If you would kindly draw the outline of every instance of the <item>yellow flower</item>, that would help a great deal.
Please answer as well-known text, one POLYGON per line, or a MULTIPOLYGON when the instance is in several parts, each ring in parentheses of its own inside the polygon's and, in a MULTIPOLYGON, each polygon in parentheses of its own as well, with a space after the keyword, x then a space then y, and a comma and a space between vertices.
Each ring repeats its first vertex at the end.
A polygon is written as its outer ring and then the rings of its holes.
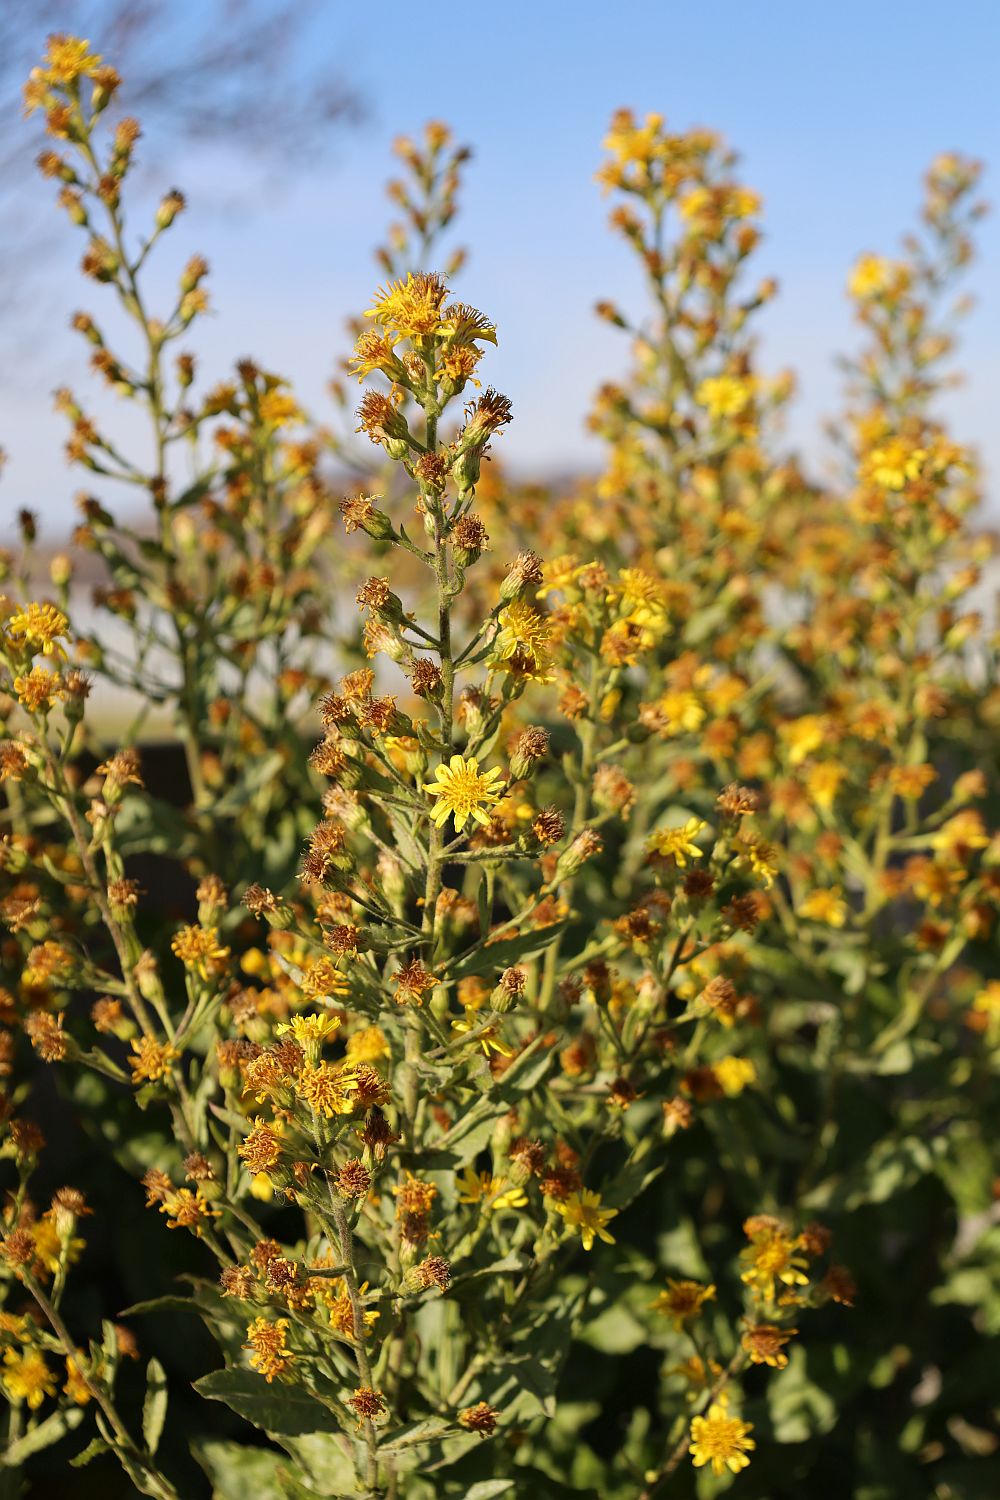
POLYGON ((561 592, 571 587, 584 568, 575 554, 563 554, 543 564, 543 585, 537 589, 537 597, 544 598, 551 592, 561 592))
POLYGON ((715 1284, 704 1285, 694 1280, 667 1278, 666 1290, 660 1291, 651 1306, 655 1310, 671 1319, 677 1331, 682 1331, 685 1323, 700 1316, 704 1304, 717 1296, 715 1284))
POLYGON ((723 375, 702 380, 695 393, 695 399, 699 405, 704 406, 713 420, 740 415, 747 407, 753 398, 754 382, 750 379, 723 375))
POLYGON ((690 1450, 695 1468, 710 1464, 715 1475, 720 1476, 728 1469, 735 1475, 750 1464, 746 1454, 755 1449, 755 1441, 747 1435, 754 1429, 751 1424, 729 1415, 727 1394, 723 1392, 718 1401, 710 1407, 706 1416, 692 1418, 690 1450))
POLYGON ((682 825, 660 829, 651 835, 647 845, 649 853, 661 859, 668 859, 681 868, 686 868, 688 857, 699 858, 703 852, 694 841, 706 826, 706 822, 696 817, 691 817, 682 825))
POLYGON ((326 1014, 295 1015, 290 1022, 278 1025, 276 1030, 279 1037, 290 1033, 299 1044, 322 1043, 330 1039, 340 1027, 340 1017, 327 1012, 326 1014))
POLYGON ((229 957, 230 949, 221 945, 218 940, 217 928, 197 925, 188 925, 175 934, 171 941, 171 949, 187 968, 194 970, 202 979, 208 980, 211 972, 217 972, 225 966, 225 960, 229 957))
POLYGON ((390 1050, 384 1033, 379 1026, 373 1025, 355 1032, 347 1038, 346 1049, 347 1056, 354 1062, 375 1062, 390 1055, 390 1050))
POLYGON ((800 764, 811 754, 822 747, 827 737, 827 725, 822 715, 805 715, 781 725, 779 732, 788 749, 788 758, 791 765, 796 766, 800 764))
POLYGON ((638 126, 629 112, 622 111, 614 117, 611 129, 602 142, 603 147, 614 155, 620 165, 649 162, 665 148, 660 136, 664 122, 664 116, 657 113, 648 113, 643 126, 638 126))
POLYGON ((314 1112, 330 1119, 335 1114, 347 1114, 352 1112, 353 1106, 348 1090, 354 1074, 351 1070, 324 1063, 313 1066, 306 1063, 294 1079, 294 1091, 314 1112))
POLYGON ((289 1320, 280 1318, 272 1322, 260 1316, 247 1327, 247 1341, 242 1347, 250 1350, 249 1364, 271 1383, 275 1377, 283 1375, 295 1357, 284 1342, 289 1326, 289 1320))
POLYGON ((180 1054, 167 1043, 159 1043, 152 1037, 145 1036, 131 1041, 131 1049, 135 1055, 128 1060, 132 1073, 132 1081, 136 1084, 161 1080, 170 1072, 170 1066, 180 1054))
POLYGON ((950 818, 930 840, 931 847, 951 858, 962 859, 964 851, 987 847, 990 841, 985 832, 982 817, 977 811, 967 809, 950 818))
POLYGON ((778 871, 774 848, 762 839, 752 838, 738 841, 740 857, 748 864, 753 874, 766 888, 770 888, 778 871))
MULTIPOLYGON (((330 1323, 343 1338, 355 1343, 354 1306, 346 1281, 342 1278, 334 1279, 315 1277, 309 1281, 314 1294, 328 1309, 330 1323)), ((363 1309, 362 1319, 365 1330, 369 1331, 380 1316, 379 1311, 363 1309)), ((363 1299, 369 1284, 363 1281, 358 1287, 358 1299, 363 1299)))
POLYGON ((764 1364, 775 1369, 784 1369, 788 1364, 788 1357, 783 1348, 798 1331, 796 1328, 783 1329, 773 1324, 764 1323, 748 1326, 742 1336, 741 1343, 752 1364, 764 1364))
POLYGON ((25 1401, 31 1410, 36 1410, 46 1397, 54 1396, 56 1389, 55 1378, 41 1353, 33 1349, 26 1349, 21 1355, 11 1347, 4 1352, 4 1369, 2 1377, 3 1384, 10 1398, 15 1401, 25 1401))
POLYGON ((288 425, 300 421, 302 415, 297 403, 290 393, 272 389, 264 394, 260 399, 259 407, 261 419, 264 423, 273 426, 288 425))
POLYGON ((602 1207, 600 1193, 582 1187, 580 1191, 569 1194, 565 1201, 554 1205, 567 1227, 579 1229, 584 1250, 591 1251, 596 1236, 606 1243, 615 1243, 614 1237, 604 1227, 619 1211, 602 1207))
POLYGON ((616 585, 609 595, 609 603, 618 602, 621 612, 632 624, 654 631, 663 630, 667 618, 666 599, 666 589, 664 581, 641 569, 629 568, 620 570, 616 585))
MULTIPOLYGON (((493 1026, 480 1031, 474 1040, 481 1046, 483 1053, 488 1057, 491 1051, 505 1057, 513 1057, 513 1049, 499 1039, 493 1026)), ((452 1029, 460 1034, 465 1034, 476 1031, 479 1024, 475 1008, 467 1008, 464 1019, 452 1022, 452 1029)))
POLYGON ((494 641, 490 664, 493 670, 503 670, 543 683, 551 681, 549 658, 550 626, 545 617, 524 600, 517 599, 500 611, 497 622, 499 629, 494 641))
POLYGON ((704 722, 707 716, 705 707, 693 691, 680 689, 666 691, 658 701, 657 707, 666 723, 666 734, 671 737, 683 731, 696 732, 704 722))
POLYGON ((937 772, 931 764, 921 764, 892 767, 889 772, 888 780, 891 787, 900 798, 912 801, 918 801, 925 791, 937 777, 937 772))
POLYGON ((71 1235, 67 1238, 60 1233, 55 1214, 50 1210, 31 1227, 34 1238, 36 1261, 42 1265, 46 1273, 54 1276, 62 1264, 71 1265, 77 1261, 87 1242, 81 1237, 71 1235))
POLYGON ((53 707, 63 693, 64 687, 63 680, 59 674, 50 672, 41 667, 35 666, 26 674, 19 674, 14 679, 13 685, 15 694, 19 702, 31 712, 37 712, 41 709, 53 707))
POLYGON ((823 811, 829 811, 838 794, 839 789, 847 774, 846 769, 835 762, 822 762, 811 767, 806 775, 806 782, 809 794, 814 804, 823 811))
POLYGON ((48 77, 51 82, 69 86, 82 76, 89 76, 102 62, 100 55, 89 53, 90 42, 86 40, 63 34, 55 34, 49 37, 44 60, 48 77))
POLYGON ((24 609, 10 616, 5 624, 13 645, 18 648, 27 646, 60 660, 64 660, 67 654, 58 639, 67 633, 69 623, 65 614, 53 605, 33 602, 26 605, 24 609))
POLYGON ((194 1191, 186 1188, 179 1188, 170 1193, 158 1210, 167 1216, 168 1228, 184 1227, 192 1230, 197 1237, 201 1237, 206 1225, 211 1219, 220 1217, 220 1210, 213 1207, 203 1194, 200 1188, 194 1191))
POLYGON ((810 893, 799 906, 799 914, 809 919, 819 921, 836 928, 842 928, 847 920, 848 908, 843 898, 840 885, 827 889, 818 889, 810 893))
POLYGON ((373 306, 364 313, 389 331, 388 341, 391 345, 403 338, 416 338, 436 334, 442 331, 442 308, 447 296, 447 288, 438 275, 422 273, 408 273, 405 281, 390 282, 376 293, 373 306))
POLYGON ((45 103, 48 92, 52 87, 71 89, 81 77, 94 77, 102 60, 99 55, 90 53, 88 41, 63 34, 53 34, 49 39, 42 67, 33 68, 24 87, 25 113, 30 113, 45 103))
POLYGON ((1000 980, 991 980, 985 987, 976 994, 972 1002, 972 1006, 974 1010, 991 1018, 1000 1018, 1000 980))
POLYGON ((748 1086, 756 1081, 756 1069, 752 1060, 735 1056, 727 1056, 720 1059, 712 1065, 712 1070, 719 1084, 727 1096, 734 1097, 738 1095, 748 1086))
POLYGON ((685 1379, 693 1391, 703 1390, 712 1385, 722 1373, 722 1366, 710 1359, 707 1366, 701 1357, 695 1355, 678 1365, 671 1367, 668 1374, 678 1375, 685 1379))
POLYGON ((800 1240, 790 1238, 783 1228, 769 1225, 751 1236, 751 1243, 741 1251, 740 1258, 745 1268, 740 1277, 759 1297, 768 1302, 774 1302, 776 1282, 788 1287, 807 1285, 809 1280, 802 1270, 809 1264, 805 1257, 797 1253, 800 1247, 800 1240))
POLYGON ((860 467, 861 477, 881 488, 896 492, 903 490, 907 482, 915 480, 920 476, 923 463, 927 456, 926 450, 915 446, 899 438, 892 438, 866 456, 860 467))
POLYGON ((868 300, 879 295, 887 290, 891 282, 891 263, 884 257, 868 253, 860 256, 851 273, 848 282, 848 288, 852 297, 859 301, 868 300))
POLYGON ((343 974, 330 958, 322 958, 304 967, 300 982, 300 986, 304 995, 314 1001, 325 1001, 349 993, 349 986, 343 974))
POLYGON ((66 1357, 66 1368, 67 1378, 63 1388, 66 1395, 77 1405, 84 1406, 92 1399, 92 1394, 82 1374, 81 1367, 84 1357, 81 1351, 77 1350, 77 1358, 66 1357))
POLYGON ((506 1178, 496 1177, 485 1171, 478 1174, 469 1166, 458 1179, 459 1192, 458 1202, 469 1204, 481 1204, 483 1211, 488 1213, 505 1209, 514 1209, 524 1207, 529 1199, 519 1186, 506 1186, 506 1178))
POLYGON ((440 765, 435 770, 435 782, 423 783, 423 789, 438 799, 431 816, 437 826, 442 827, 453 814, 456 831, 461 832, 470 816, 481 825, 489 824, 488 809, 501 799, 504 787, 499 770, 495 768, 481 775, 477 758, 472 756, 467 760, 459 753, 451 757, 448 766, 440 765))
POLYGON ((75 966, 74 957, 71 951, 61 943, 53 940, 47 940, 31 948, 22 973, 22 982, 30 988, 41 987, 49 984, 68 985, 73 977, 75 966))

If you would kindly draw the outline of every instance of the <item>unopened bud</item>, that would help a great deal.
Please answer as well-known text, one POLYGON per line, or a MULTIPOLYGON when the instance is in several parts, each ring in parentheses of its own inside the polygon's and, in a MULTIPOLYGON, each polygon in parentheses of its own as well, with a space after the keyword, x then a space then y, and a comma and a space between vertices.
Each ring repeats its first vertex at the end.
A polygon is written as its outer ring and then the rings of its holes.
POLYGON ((501 600, 505 603, 511 603, 530 587, 537 587, 542 581, 541 559, 534 552, 528 551, 518 555, 511 564, 499 590, 501 600))
POLYGON ((550 737, 548 731, 539 726, 529 726, 519 735, 512 748, 510 756, 511 781, 519 781, 530 775, 535 765, 545 757, 548 751, 550 737))
POLYGON ((491 994, 489 1003, 492 1010, 499 1014, 505 1014, 514 1008, 523 996, 526 983, 526 975, 524 970, 517 967, 509 967, 502 975, 500 981, 491 994))
POLYGON ((162 231, 169 228, 179 213, 183 211, 186 205, 186 201, 183 194, 178 189, 173 189, 163 197, 157 209, 155 217, 156 228, 162 231))
POLYGON ((594 829, 584 829, 560 856, 556 868, 556 880, 560 881, 576 873, 584 863, 601 852, 603 848, 603 841, 594 829))

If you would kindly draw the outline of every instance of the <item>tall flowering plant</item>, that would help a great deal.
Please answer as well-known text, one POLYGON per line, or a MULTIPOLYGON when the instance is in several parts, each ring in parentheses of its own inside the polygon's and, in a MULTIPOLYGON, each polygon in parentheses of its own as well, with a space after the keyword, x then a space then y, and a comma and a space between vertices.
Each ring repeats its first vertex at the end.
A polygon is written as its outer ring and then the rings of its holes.
MULTIPOLYGON (((771 454, 766 416, 788 390, 756 375, 746 320, 774 289, 741 290, 760 206, 716 138, 616 115, 602 181, 634 201, 614 218, 649 272, 649 326, 602 309, 635 337, 635 371, 596 408, 610 463, 596 485, 543 505, 487 468, 513 409, 483 378, 498 330, 393 239, 385 284, 359 324, 349 372, 363 384, 356 424, 376 458, 338 508, 357 567, 361 633, 347 651, 321 582, 336 510, 314 435, 285 383, 243 361, 236 382, 196 399, 193 356, 163 357, 203 308, 203 262, 183 272, 177 309, 160 321, 146 311, 142 267, 183 200, 168 194, 151 237, 130 249, 120 202, 139 127, 126 120, 102 134, 119 79, 82 40, 57 36, 27 88, 57 144, 41 162, 89 237, 84 270, 116 291, 148 354, 142 370, 111 354, 93 319, 78 316, 101 372, 152 415, 154 469, 143 473, 66 397, 74 459, 151 497, 155 532, 118 522, 91 497, 79 541, 102 555, 117 586, 100 600, 136 643, 130 652, 74 633, 68 597, 34 598, 12 558, 0 640, 4 676, 4 1065, 15 1077, 4 1111, 2 1382, 8 1405, 7 1473, 51 1449, 75 1464, 116 1460, 139 1493, 292 1496, 705 1495, 737 1478, 758 1495, 821 1470, 862 1404, 895 1380, 888 1312, 864 1342, 847 1313, 857 1291, 833 1237, 860 1274, 910 1251, 923 1219, 890 1245, 886 1226, 905 1196, 943 1182, 971 1148, 978 1166, 953 1189, 965 1215, 987 1214, 996 983, 986 954, 998 893, 985 777, 968 763, 989 737, 990 711, 974 708, 973 620, 940 606, 976 582, 958 563, 970 470, 911 388, 895 395, 877 363, 933 357, 911 334, 921 272, 860 288, 862 319, 878 347, 862 361, 880 404, 859 416, 858 490, 824 496, 771 454), (190 1239, 187 1296, 161 1274, 144 1301, 98 1327, 79 1299, 93 1207, 75 1186, 41 1199, 45 1143, 22 1078, 32 1056, 53 1066, 162 1226, 190 1239), (191 783, 179 820, 146 791, 139 721, 116 749, 91 721, 90 672, 170 710, 191 783), (190 1423, 171 1369, 154 1353, 141 1383, 128 1366, 146 1317, 166 1310, 203 1321, 218 1353, 194 1390, 233 1414, 223 1437, 190 1423), (139 875, 180 876, 189 907, 178 916, 139 875), (318 697, 317 743, 302 749, 308 695, 318 697), (182 443, 195 455, 193 484, 169 458, 182 443)), ((453 215, 458 154, 438 126, 404 153, 426 205, 399 191, 423 251, 453 215)), ((972 170, 956 162, 935 170, 928 227, 955 270, 972 170)), ((924 1293, 961 1303, 964 1268, 992 1265, 988 1222, 961 1230, 924 1293)), ((871 1495, 899 1465, 860 1425, 855 1461, 871 1495)), ((917 1464, 936 1464, 953 1414, 927 1397, 917 1464)), ((995 682, 993 644, 981 640, 978 669, 995 682)))

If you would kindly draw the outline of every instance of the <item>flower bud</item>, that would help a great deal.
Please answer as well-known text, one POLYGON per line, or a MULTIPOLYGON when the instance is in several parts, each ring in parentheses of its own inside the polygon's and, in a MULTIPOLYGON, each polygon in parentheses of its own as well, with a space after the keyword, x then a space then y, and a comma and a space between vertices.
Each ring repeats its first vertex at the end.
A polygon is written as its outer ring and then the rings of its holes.
POLYGON ((72 560, 66 553, 54 554, 51 560, 49 569, 51 581, 56 588, 64 588, 70 581, 72 577, 72 560))
POLYGON ((375 506, 374 502, 377 496, 363 495, 344 499, 339 506, 348 534, 360 528, 375 540, 383 541, 392 540, 396 535, 389 515, 375 506))
POLYGON ((467 453, 460 454, 453 463, 451 471, 453 480, 460 495, 465 495, 475 488, 480 476, 481 468, 481 453, 477 450, 473 450, 467 453))
POLYGON ((524 994, 526 979, 525 971, 517 967, 510 967, 504 971, 499 983, 492 992, 489 1003, 492 1010, 498 1014, 505 1014, 514 1009, 524 994))
POLYGON ((542 583, 542 571, 541 560, 536 553, 529 551, 518 555, 511 564, 499 590, 501 600, 505 603, 511 603, 530 587, 536 587, 542 583))
POLYGON ((604 844, 599 835, 594 829, 583 829, 560 856, 556 868, 556 882, 561 881, 576 873, 584 863, 601 852, 604 844))
POLYGON ((529 776, 537 763, 545 757, 548 751, 550 737, 548 731, 539 726, 528 726, 517 738, 511 750, 510 759, 511 781, 519 781, 529 776))
POLYGON ((164 196, 159 205, 155 217, 156 228, 161 231, 170 227, 179 213, 186 207, 186 201, 183 194, 178 189, 173 189, 164 196))
POLYGON ((378 859, 378 873, 382 888, 387 900, 394 907, 406 899, 406 883, 400 861, 387 852, 383 852, 378 859))
POLYGON ((487 544, 488 538, 484 525, 478 516, 467 514, 458 521, 453 529, 452 534, 456 560, 460 567, 466 568, 478 560, 487 544))

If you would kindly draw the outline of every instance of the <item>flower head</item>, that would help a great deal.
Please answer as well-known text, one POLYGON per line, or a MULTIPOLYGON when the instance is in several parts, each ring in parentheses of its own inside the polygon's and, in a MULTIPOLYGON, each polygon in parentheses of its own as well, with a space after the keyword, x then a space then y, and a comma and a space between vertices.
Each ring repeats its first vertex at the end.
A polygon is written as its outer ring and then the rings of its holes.
POLYGON ((700 858, 703 852, 694 841, 708 824, 696 817, 691 817, 682 825, 659 829, 650 836, 648 844, 649 853, 657 859, 671 862, 681 868, 686 868, 688 858, 700 858))
POLYGON ((499 801, 503 791, 500 771, 496 767, 485 773, 480 773, 477 757, 464 758, 461 754, 454 754, 447 765, 439 765, 435 772, 435 781, 422 784, 424 789, 438 799, 431 815, 437 827, 442 827, 450 816, 454 816, 456 831, 461 832, 470 816, 478 823, 485 826, 490 822, 487 810, 499 801))
POLYGON ((231 950, 219 944, 217 928, 189 924, 176 933, 171 941, 171 949, 187 968, 198 974, 206 982, 212 973, 217 973, 223 968, 231 950))
POLYGON ((527 1196, 518 1185, 510 1186, 504 1177, 495 1177, 486 1171, 477 1174, 472 1167, 468 1167, 458 1180, 459 1192, 458 1201, 467 1204, 480 1204, 484 1213, 524 1207, 528 1201, 527 1196))
POLYGON ((12 645, 18 648, 27 647, 36 652, 61 660, 65 659, 66 653, 59 640, 66 634, 69 624, 66 615, 53 605, 31 602, 6 620, 6 630, 12 645))
POLYGON ((131 1046, 134 1056, 128 1059, 132 1074, 133 1084, 158 1081, 168 1075, 172 1064, 179 1055, 175 1049, 165 1043, 160 1043, 151 1037, 145 1036, 131 1041, 131 1046))
POLYGON ((606 1243, 615 1243, 614 1237, 608 1232, 605 1226, 619 1211, 602 1207, 600 1194, 590 1189, 582 1188, 569 1194, 564 1201, 555 1204, 555 1209, 562 1217, 567 1227, 577 1229, 581 1235, 584 1251, 591 1251, 596 1236, 606 1243))
POLYGON ((755 1441, 749 1437, 753 1425, 729 1414, 727 1399, 724 1392, 717 1402, 710 1406, 706 1416, 697 1416, 692 1420, 690 1450, 694 1466, 701 1467, 710 1464, 715 1475, 720 1477, 727 1468, 735 1475, 750 1464, 746 1454, 755 1448, 755 1441))
POLYGON ((659 1292, 652 1305, 655 1310, 671 1318, 677 1331, 681 1331, 686 1323, 700 1316, 705 1303, 716 1298, 716 1288, 714 1284, 705 1285, 693 1280, 668 1278, 666 1289, 659 1292))
POLYGON ((776 1283, 789 1288, 808 1284, 808 1278, 804 1273, 809 1261, 800 1253, 800 1240, 789 1236, 782 1224, 766 1217, 759 1221, 748 1221, 747 1232, 751 1242, 739 1255, 744 1268, 740 1277, 764 1302, 773 1303, 775 1299, 776 1283))
POLYGON ((9 1397, 16 1402, 25 1401, 30 1410, 36 1410, 46 1397, 54 1396, 56 1388, 55 1378, 40 1351, 28 1348, 19 1354, 14 1348, 8 1348, 4 1354, 4 1368, 2 1374, 2 1383, 9 1397))
POLYGON ((250 1351, 249 1363, 251 1367, 263 1375, 269 1384, 275 1377, 283 1375, 289 1367, 294 1357, 293 1352, 285 1345, 285 1337, 290 1325, 287 1319, 280 1318, 272 1322, 262 1317, 254 1320, 247 1328, 247 1342, 242 1346, 250 1351))
POLYGON ((551 681, 549 650, 551 631, 546 617, 523 600, 514 598, 498 615, 499 630, 494 640, 490 664, 493 669, 507 671, 517 676, 544 683, 551 681))
POLYGON ((788 1365, 788 1357, 783 1348, 798 1331, 794 1328, 784 1329, 771 1323, 762 1323, 747 1327, 742 1336, 741 1343, 752 1364, 765 1364, 773 1368, 782 1369, 788 1365))

